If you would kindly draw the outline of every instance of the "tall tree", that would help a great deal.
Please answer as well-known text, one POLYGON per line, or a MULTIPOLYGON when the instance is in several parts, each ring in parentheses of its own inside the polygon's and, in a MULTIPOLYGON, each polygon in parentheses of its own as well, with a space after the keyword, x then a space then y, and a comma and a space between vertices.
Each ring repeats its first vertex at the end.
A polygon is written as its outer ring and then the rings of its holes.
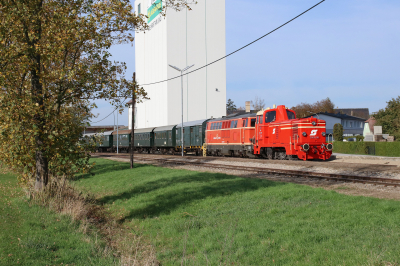
MULTIPOLYGON (((40 189, 47 185, 49 174, 73 174, 73 171, 88 169, 88 151, 79 140, 85 119, 92 116, 88 104, 90 99, 105 99, 120 107, 124 99, 117 98, 117 91, 124 97, 130 97, 134 92, 138 95, 145 95, 144 89, 138 89, 134 82, 124 77, 126 67, 124 63, 111 62, 109 48, 114 44, 128 43, 133 41, 133 30, 145 30, 147 26, 144 16, 135 14, 129 0, 0 0, 0 151, 4 154, 2 161, 22 172, 27 177, 34 177, 36 181, 35 186, 40 189)), ((168 0, 163 8, 164 15, 168 6, 178 10, 188 5, 184 0, 168 0)))
POLYGON ((227 100, 226 109, 229 111, 233 111, 237 109, 235 104, 234 103, 231 99, 229 99, 227 100))
POLYGON ((251 105, 253 108, 253 109, 257 111, 263 109, 265 106, 265 101, 259 97, 257 96, 255 96, 254 100, 251 101, 251 105))
POLYGON ((378 125, 382 126, 382 129, 385 134, 389 134, 395 136, 395 140, 400 140, 400 96, 396 97, 398 98, 392 98, 388 103, 387 101, 387 105, 385 109, 380 109, 377 113, 373 114, 373 116, 377 122, 376 121, 376 125, 378 125))
POLYGON ((330 99, 328 96, 327 98, 317 102, 313 104, 303 103, 297 105, 291 108, 291 109, 295 111, 298 118, 300 118, 311 115, 314 113, 325 112, 330 113, 334 113, 334 104, 330 99))
POLYGON ((343 141, 343 127, 340 123, 336 123, 335 125, 334 123, 333 133, 333 137, 335 141, 343 141))

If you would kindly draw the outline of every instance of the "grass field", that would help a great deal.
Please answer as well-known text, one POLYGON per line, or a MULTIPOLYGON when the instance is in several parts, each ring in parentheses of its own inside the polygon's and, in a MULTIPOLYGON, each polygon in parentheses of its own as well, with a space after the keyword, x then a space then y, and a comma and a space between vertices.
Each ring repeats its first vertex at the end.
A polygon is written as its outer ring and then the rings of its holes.
POLYGON ((78 223, 72 223, 68 217, 58 215, 38 206, 30 206, 23 192, 17 185, 17 179, 14 175, 8 174, 0 174, 0 265, 31 265, 35 266, 44 265, 117 265, 112 256, 103 257, 107 255, 104 243, 100 242, 96 235, 87 235, 80 232, 78 223))
POLYGON ((133 171, 129 169, 129 164, 100 159, 96 159, 95 175, 82 175, 75 182, 81 189, 95 193, 99 201, 105 204, 124 225, 129 226, 136 233, 143 233, 156 248, 158 258, 163 265, 296 265, 398 265, 400 261, 400 202, 355 196, 348 196, 329 191, 293 184, 253 179, 246 179, 222 174, 177 170, 144 165, 140 165, 133 171))

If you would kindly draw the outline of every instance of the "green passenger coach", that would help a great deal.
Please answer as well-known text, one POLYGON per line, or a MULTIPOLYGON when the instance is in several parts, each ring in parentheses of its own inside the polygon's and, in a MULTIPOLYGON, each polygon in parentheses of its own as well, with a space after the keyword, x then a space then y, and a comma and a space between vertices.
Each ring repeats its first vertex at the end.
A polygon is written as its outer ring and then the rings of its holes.
POLYGON ((160 151, 164 154, 169 153, 167 152, 173 153, 176 145, 176 125, 170 125, 172 126, 167 126, 155 128, 154 131, 154 146, 160 151))
POLYGON ((118 144, 118 151, 121 152, 129 152, 130 148, 131 140, 130 136, 131 130, 120 130, 119 132, 115 131, 112 133, 113 137, 113 150, 116 151, 118 144))
MULTIPOLYGON (((183 123, 184 150, 186 152, 195 152, 197 156, 202 150, 205 137, 206 124, 210 119, 200 120, 183 123)), ((182 124, 176 125, 176 145, 178 150, 181 150, 181 132, 182 124)))
POLYGON ((148 153, 152 152, 153 153, 155 152, 154 143, 154 127, 150 128, 142 129, 135 129, 134 132, 134 149, 140 153, 144 152, 148 153))

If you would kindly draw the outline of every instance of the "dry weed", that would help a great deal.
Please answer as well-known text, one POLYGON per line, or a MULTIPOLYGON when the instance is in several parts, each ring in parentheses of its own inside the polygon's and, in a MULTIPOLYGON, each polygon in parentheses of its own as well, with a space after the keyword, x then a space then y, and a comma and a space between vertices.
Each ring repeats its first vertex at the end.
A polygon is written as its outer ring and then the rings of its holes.
MULTIPOLYGON (((140 236, 133 234, 129 228, 123 226, 115 220, 111 214, 106 210, 104 206, 97 204, 94 197, 90 195, 85 195, 72 186, 70 182, 64 178, 54 178, 53 176, 45 189, 39 192, 34 190, 34 186, 32 184, 27 191, 27 195, 31 199, 31 203, 47 207, 52 210, 63 215, 68 215, 74 220, 80 222, 79 230, 85 234, 91 233, 92 228, 96 228, 96 233, 98 232, 107 245, 101 253, 105 256, 114 256, 119 258, 121 265, 128 266, 150 266, 159 265, 154 247, 148 243, 140 236)), ((89 241, 87 237, 85 241, 89 241)))

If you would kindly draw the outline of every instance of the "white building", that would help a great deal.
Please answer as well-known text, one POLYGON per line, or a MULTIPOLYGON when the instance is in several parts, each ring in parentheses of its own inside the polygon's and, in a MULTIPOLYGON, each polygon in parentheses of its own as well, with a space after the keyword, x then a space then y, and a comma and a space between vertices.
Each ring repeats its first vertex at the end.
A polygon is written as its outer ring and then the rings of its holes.
MULTIPOLYGON (((189 71, 202 67, 226 55, 225 16, 225 0, 198 0, 196 4, 188 2, 192 9, 191 11, 184 10, 179 12, 168 9, 165 18, 159 12, 159 6, 165 4, 160 0, 135 0, 135 10, 148 16, 148 22, 151 29, 145 32, 136 32, 135 37, 135 51, 136 79, 139 84, 147 84, 169 79, 181 75, 178 71, 168 66, 169 64, 182 69, 188 66, 195 64, 189 71)), ((222 60, 209 66, 183 77, 183 98, 184 122, 226 115, 226 61, 222 60)), ((136 105, 136 117, 135 128, 141 128, 154 127, 177 124, 181 123, 181 81, 180 77, 169 81, 147 86, 143 86, 150 99, 136 105)), ((129 118, 130 125, 131 129, 131 118, 129 118)))

